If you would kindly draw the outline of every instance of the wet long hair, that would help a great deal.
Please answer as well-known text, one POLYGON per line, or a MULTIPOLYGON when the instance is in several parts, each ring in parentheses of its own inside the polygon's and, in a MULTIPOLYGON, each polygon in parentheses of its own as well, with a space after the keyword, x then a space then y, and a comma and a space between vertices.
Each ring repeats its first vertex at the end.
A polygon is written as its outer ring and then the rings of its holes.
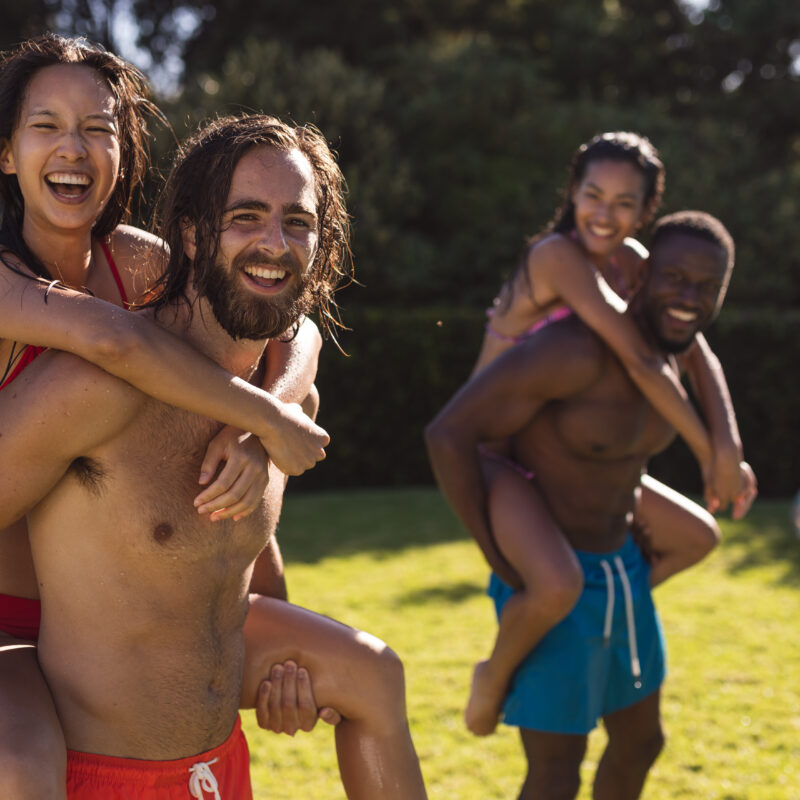
MULTIPOLYGON (((114 190, 94 226, 93 233, 98 238, 105 237, 129 216, 134 195, 140 188, 150 164, 148 122, 154 118, 165 123, 165 117, 150 99, 147 80, 136 67, 98 45, 83 39, 47 34, 24 42, 0 55, 0 143, 9 143, 18 124, 26 92, 33 77, 40 69, 57 65, 81 65, 91 68, 103 78, 114 99, 114 109, 120 147, 120 167, 114 190)), ((48 271, 26 244, 22 236, 24 201, 16 175, 0 174, 0 209, 2 216, 0 227, 0 258, 7 267, 15 269, 3 255, 3 250, 12 252, 37 275, 49 279, 48 271)))
POLYGON ((657 150, 647 138, 635 132, 618 131, 599 134, 578 148, 568 168, 568 174, 561 201, 554 214, 543 230, 528 240, 526 247, 512 274, 503 286, 499 295, 501 304, 506 307, 510 304, 518 276, 523 276, 527 288, 530 292, 529 277, 526 267, 528 254, 531 248, 545 237, 554 233, 569 234, 575 227, 575 205, 572 199, 573 192, 583 180, 591 164, 600 161, 611 161, 630 164, 640 172, 644 180, 644 189, 642 226, 648 224, 660 205, 665 185, 665 169, 657 150))
POLYGON ((169 249, 168 263, 163 275, 153 288, 153 298, 143 305, 159 310, 180 301, 189 302, 187 291, 192 286, 200 296, 205 295, 217 263, 222 220, 236 165, 252 147, 268 146, 282 153, 297 149, 309 160, 315 179, 319 233, 318 248, 308 273, 313 309, 318 310, 323 331, 329 335, 339 322, 333 295, 342 282, 352 279, 352 260, 349 219, 344 201, 345 183, 343 175, 322 134, 311 125, 293 126, 267 115, 242 115, 214 119, 204 124, 180 149, 160 199, 156 217, 157 231, 169 249), (184 248, 183 233, 188 224, 194 228, 196 251, 194 259, 190 260, 184 248))

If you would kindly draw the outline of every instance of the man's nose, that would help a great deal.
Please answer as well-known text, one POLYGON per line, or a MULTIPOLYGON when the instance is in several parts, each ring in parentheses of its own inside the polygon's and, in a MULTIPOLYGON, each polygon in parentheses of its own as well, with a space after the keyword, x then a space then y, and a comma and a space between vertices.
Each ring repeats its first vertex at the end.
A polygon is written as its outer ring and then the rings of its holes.
POLYGON ((258 244, 259 249, 272 254, 283 254, 287 249, 285 234, 281 220, 269 220, 263 227, 258 244))
POLYGON ((679 298, 682 303, 688 306, 696 306, 698 303, 698 287, 692 281, 684 280, 680 283, 679 290, 679 298))

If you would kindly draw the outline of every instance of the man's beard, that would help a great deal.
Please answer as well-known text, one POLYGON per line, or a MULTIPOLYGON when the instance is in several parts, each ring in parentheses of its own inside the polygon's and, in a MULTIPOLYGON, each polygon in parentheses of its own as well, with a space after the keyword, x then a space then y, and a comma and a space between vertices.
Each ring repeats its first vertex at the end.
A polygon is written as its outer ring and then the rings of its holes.
POLYGON ((303 275, 300 265, 294 256, 286 254, 277 259, 268 259, 263 255, 245 253, 235 257, 229 268, 217 264, 208 276, 203 294, 209 302, 217 322, 234 340, 243 339, 257 340, 273 338, 283 333, 312 307, 309 274, 303 275), (247 292, 240 284, 239 274, 247 265, 252 266, 259 265, 271 268, 285 269, 292 277, 289 283, 280 293, 273 296, 260 296, 247 292))
POLYGON ((662 333, 658 322, 660 314, 660 310, 652 305, 647 305, 644 309, 644 313, 642 317, 650 334, 652 340, 660 351, 667 355, 677 355, 686 351, 694 341, 697 334, 702 329, 698 325, 685 340, 675 341, 677 340, 666 338, 662 333))

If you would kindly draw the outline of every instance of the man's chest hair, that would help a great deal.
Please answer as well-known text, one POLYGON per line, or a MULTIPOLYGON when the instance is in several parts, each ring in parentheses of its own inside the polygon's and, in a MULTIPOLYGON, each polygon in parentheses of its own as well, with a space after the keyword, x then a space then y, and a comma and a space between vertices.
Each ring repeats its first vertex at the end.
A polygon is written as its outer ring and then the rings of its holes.
POLYGON ((264 508, 236 524, 228 520, 211 523, 207 515, 200 515, 192 502, 203 487, 198 482, 202 462, 209 442, 221 427, 219 423, 153 401, 148 404, 124 432, 89 456, 76 459, 70 469, 82 489, 98 502, 107 504, 110 513, 145 534, 138 546, 154 547, 159 551, 188 549, 199 554, 225 547, 259 551, 267 528, 264 508))

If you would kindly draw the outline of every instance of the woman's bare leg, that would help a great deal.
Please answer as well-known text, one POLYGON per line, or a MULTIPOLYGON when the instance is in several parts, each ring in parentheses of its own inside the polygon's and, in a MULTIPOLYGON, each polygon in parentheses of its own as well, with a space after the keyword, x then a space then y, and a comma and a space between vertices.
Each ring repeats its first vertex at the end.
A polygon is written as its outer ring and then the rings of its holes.
POLYGON ((490 658, 475 667, 470 696, 465 713, 466 726, 477 735, 488 735, 495 729, 510 680, 516 668, 547 632, 570 612, 580 595, 583 585, 582 571, 573 551, 552 518, 535 485, 510 467, 495 467, 487 475, 490 522, 498 547, 523 580, 524 587, 509 599, 501 614, 498 633, 490 658))
POLYGON ((66 800, 66 749, 63 735, 50 692, 39 668, 35 645, 0 633, 0 797, 18 800, 66 800))
POLYGON ((651 568, 650 583, 652 588, 675 574, 697 563, 716 547, 720 538, 719 528, 712 515, 696 503, 649 476, 643 475, 641 496, 635 514, 636 526, 644 532, 650 551, 651 568))
POLYGON ((260 684, 275 664, 291 660, 310 673, 317 705, 334 708, 343 717, 335 730, 337 753, 343 785, 349 800, 418 800, 426 797, 425 787, 407 721, 403 667, 395 653, 377 638, 307 610, 276 599, 253 595, 244 628, 246 651, 242 698, 242 708, 255 708, 260 684))

